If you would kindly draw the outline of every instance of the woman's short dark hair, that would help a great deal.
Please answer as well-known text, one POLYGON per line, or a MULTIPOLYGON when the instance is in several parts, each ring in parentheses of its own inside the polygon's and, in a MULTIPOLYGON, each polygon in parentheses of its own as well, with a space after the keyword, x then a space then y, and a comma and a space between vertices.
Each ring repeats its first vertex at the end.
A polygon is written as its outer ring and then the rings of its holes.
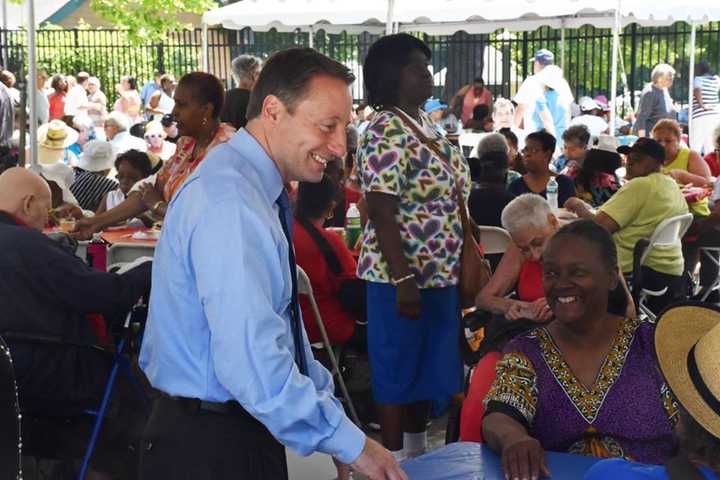
POLYGON ((310 48, 291 48, 273 54, 266 62, 251 93, 247 109, 247 119, 252 120, 260 115, 265 98, 270 95, 278 97, 290 114, 294 113, 295 108, 307 93, 309 85, 312 79, 318 76, 327 76, 341 80, 349 86, 355 79, 353 73, 344 65, 310 48))
POLYGON ((121 163, 126 162, 135 169, 141 172, 144 178, 150 175, 152 170, 152 166, 147 153, 135 149, 131 149, 118 155, 114 164, 116 169, 119 169, 121 163))
POLYGON ((699 61, 695 66, 695 72, 694 72, 696 76, 701 76, 706 75, 711 73, 710 67, 707 61, 699 61))
POLYGON ((558 230, 552 238, 551 242, 561 237, 568 236, 579 237, 587 241, 596 244, 599 250, 599 257, 610 271, 617 269, 618 264, 617 257, 617 249, 612 237, 608 230, 592 220, 578 220, 567 224, 558 230))
POLYGON ((586 155, 581 168, 575 180, 576 184, 582 186, 587 193, 592 190, 592 181, 596 174, 601 173, 605 173, 613 175, 616 170, 621 167, 622 161, 620 155, 616 153, 593 148, 587 151, 586 155))
POLYGON ((378 111, 390 106, 396 106, 398 101, 398 93, 400 85, 401 70, 409 64, 411 52, 420 50, 429 59, 433 56, 426 44, 414 36, 405 33, 401 33, 382 37, 372 44, 363 65, 363 71, 368 103, 372 108, 378 111))
POLYGON ((321 181, 316 183, 310 182, 300 182, 298 186, 297 198, 295 208, 295 217, 311 220, 321 218, 329 209, 335 197, 336 189, 333 181, 325 174, 321 181))
POLYGON ((473 108, 472 119, 476 121, 481 121, 485 119, 489 114, 489 107, 485 104, 479 104, 473 108))
POLYGON ((125 79, 127 80, 131 90, 137 90, 137 81, 135 77, 133 76, 126 76, 125 79))
POLYGON ((565 143, 571 142, 579 146, 587 146, 590 140, 590 133, 588 129, 585 125, 574 125, 567 128, 563 133, 562 138, 565 143))
POLYGON ((518 148, 518 138, 516 134, 508 127, 503 127, 497 131, 506 138, 507 142, 511 145, 516 149, 518 148))
POLYGON ((211 74, 197 71, 189 73, 183 76, 179 81, 177 86, 184 89, 189 88, 192 92, 195 101, 201 104, 206 103, 212 104, 213 108, 212 117, 217 118, 220 114, 224 99, 224 87, 218 78, 211 74))
POLYGON ((479 162, 480 170, 479 177, 479 181, 495 183, 503 183, 506 181, 509 164, 508 155, 503 152, 486 152, 480 157, 479 162))
POLYGON ((57 74, 52 77, 51 84, 51 88, 52 88, 57 91, 60 87, 60 83, 65 80, 64 76, 60 74, 57 74))
POLYGON ((532 140, 536 141, 541 144, 543 151, 548 152, 554 152, 556 147, 556 138, 551 134, 545 130, 541 130, 529 134, 526 138, 526 144, 528 140, 532 140))

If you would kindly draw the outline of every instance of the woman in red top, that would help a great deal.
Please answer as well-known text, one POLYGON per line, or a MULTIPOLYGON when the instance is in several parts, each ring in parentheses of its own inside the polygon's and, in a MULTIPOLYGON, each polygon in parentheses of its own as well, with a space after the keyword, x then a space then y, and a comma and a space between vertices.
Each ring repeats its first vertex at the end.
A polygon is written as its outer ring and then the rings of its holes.
POLYGON ((63 75, 54 75, 51 81, 51 86, 54 91, 48 95, 49 107, 49 121, 57 119, 62 119, 64 115, 65 99, 68 89, 68 85, 63 75))
MULTIPOLYGON (((356 279, 356 262, 341 236, 334 232, 323 228, 324 221, 334 208, 335 186, 329 176, 324 176, 322 181, 318 183, 301 182, 298 186, 295 214, 296 220, 293 229, 293 241, 297 263, 307 274, 310 279, 316 301, 331 344, 342 344, 347 342, 355 331, 355 319, 343 306, 340 299, 340 294, 343 282, 356 279)), ((301 307, 306 330, 311 343, 322 341, 318 327, 307 298, 301 297, 301 307)))

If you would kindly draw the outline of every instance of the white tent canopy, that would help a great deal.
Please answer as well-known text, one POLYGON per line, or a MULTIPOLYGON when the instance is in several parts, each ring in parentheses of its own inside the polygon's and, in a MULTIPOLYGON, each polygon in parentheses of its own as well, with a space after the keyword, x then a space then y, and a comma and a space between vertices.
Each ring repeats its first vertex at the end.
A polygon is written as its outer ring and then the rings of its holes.
MULTIPOLYGON (((543 26, 558 28, 577 28, 586 24, 607 28, 613 28, 615 3, 606 3, 598 10, 598 0, 556 0, 549 2, 534 0, 367 0, 359 1, 337 0, 243 0, 234 4, 206 12, 203 16, 203 24, 208 25, 222 24, 225 28, 238 29, 249 27, 256 31, 265 31, 275 28, 279 31, 306 31, 323 29, 332 34, 340 31, 381 33, 387 20, 398 23, 399 31, 421 31, 429 34, 446 35, 462 30, 468 33, 487 33, 503 28, 512 31, 531 31, 543 26)), ((621 24, 638 23, 645 26, 660 26, 683 20, 692 23, 700 23, 720 18, 720 8, 715 0, 691 0, 675 3, 646 0, 621 0, 621 24)))
POLYGON ((249 27, 256 31, 267 31, 273 28, 281 32, 291 32, 299 29, 305 31, 323 29, 329 33, 337 33, 343 31, 354 33, 366 31, 373 33, 381 33, 385 31, 389 5, 388 0, 365 0, 359 1, 337 0, 245 0, 206 12, 201 19, 204 25, 215 25, 220 24, 227 29, 240 29, 249 27))

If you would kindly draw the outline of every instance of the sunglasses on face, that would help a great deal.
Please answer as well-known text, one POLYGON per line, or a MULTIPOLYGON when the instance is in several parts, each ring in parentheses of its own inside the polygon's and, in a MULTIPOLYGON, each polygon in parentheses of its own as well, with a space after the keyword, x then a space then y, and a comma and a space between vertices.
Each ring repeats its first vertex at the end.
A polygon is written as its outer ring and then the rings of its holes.
POLYGON ((145 135, 145 138, 162 138, 162 135, 160 134, 149 134, 145 135))

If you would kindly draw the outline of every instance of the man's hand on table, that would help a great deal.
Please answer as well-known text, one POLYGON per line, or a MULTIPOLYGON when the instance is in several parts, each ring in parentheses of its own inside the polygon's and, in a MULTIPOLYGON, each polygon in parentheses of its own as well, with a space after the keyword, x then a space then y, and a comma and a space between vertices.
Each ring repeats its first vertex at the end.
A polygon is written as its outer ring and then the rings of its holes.
POLYGON ((353 469, 365 475, 371 480, 408 480, 408 478, 399 466, 397 462, 390 452, 377 442, 367 437, 365 445, 361 454, 358 458, 352 465, 353 469))

